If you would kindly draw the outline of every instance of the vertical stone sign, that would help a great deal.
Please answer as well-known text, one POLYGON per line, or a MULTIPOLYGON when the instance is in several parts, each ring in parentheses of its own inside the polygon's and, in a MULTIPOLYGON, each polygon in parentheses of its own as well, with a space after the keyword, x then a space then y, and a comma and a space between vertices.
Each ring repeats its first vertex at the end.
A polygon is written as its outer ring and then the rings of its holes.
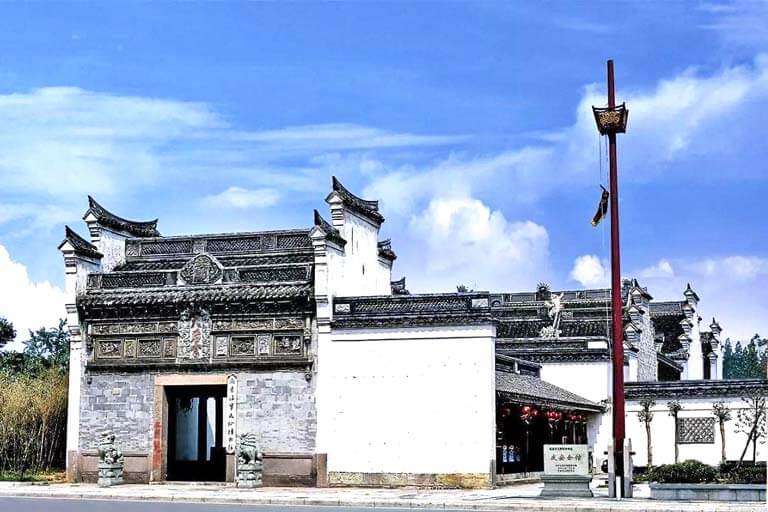
POLYGON ((237 377, 231 374, 227 379, 227 389, 225 409, 225 428, 226 452, 229 454, 235 454, 237 446, 236 428, 237 418, 237 377))

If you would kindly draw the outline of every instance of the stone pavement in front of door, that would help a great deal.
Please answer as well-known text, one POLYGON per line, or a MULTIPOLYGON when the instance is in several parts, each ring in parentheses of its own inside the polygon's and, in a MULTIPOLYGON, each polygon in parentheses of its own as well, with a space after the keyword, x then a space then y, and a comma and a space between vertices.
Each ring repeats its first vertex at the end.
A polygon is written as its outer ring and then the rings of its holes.
POLYGON ((277 488, 239 489, 229 484, 179 484, 123 485, 107 488, 100 488, 93 484, 65 484, 35 485, 16 483, 0 483, 0 497, 41 497, 66 499, 128 500, 277 505, 314 505, 389 508, 447 509, 468 510, 504 510, 548 512, 577 511, 666 511, 695 512, 726 511, 741 512, 765 510, 764 503, 718 503, 657 501, 649 499, 648 485, 636 485, 634 499, 617 501, 607 498, 603 480, 593 483, 594 499, 575 498, 547 499, 538 497, 542 484, 533 482, 486 490, 423 489, 307 488, 277 488))

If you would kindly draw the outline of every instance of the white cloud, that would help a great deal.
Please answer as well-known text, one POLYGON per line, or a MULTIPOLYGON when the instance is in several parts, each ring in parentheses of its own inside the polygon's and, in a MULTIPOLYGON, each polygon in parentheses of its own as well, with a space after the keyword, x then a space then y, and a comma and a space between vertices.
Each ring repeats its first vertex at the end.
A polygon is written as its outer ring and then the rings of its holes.
POLYGON ((413 218, 410 224, 411 235, 426 245, 418 260, 419 272, 409 277, 422 289, 451 290, 456 284, 464 284, 475 289, 491 290, 524 288, 533 286, 537 278, 547 271, 548 249, 548 234, 544 227, 530 221, 509 222, 499 210, 492 210, 480 201, 472 198, 452 198, 448 199, 433 199, 425 210, 413 218))
POLYGON ((576 258, 570 273, 570 278, 578 282, 583 286, 593 288, 600 288, 610 286, 610 271, 596 255, 583 255, 576 258))
MULTIPOLYGON (((757 113, 768 109, 768 56, 760 55, 751 64, 727 67, 706 76, 693 67, 672 78, 660 80, 653 89, 620 89, 617 94, 622 101, 626 100, 630 111, 627 135, 621 138, 620 168, 623 178, 632 181, 646 181, 668 177, 667 171, 674 164, 676 177, 695 171, 697 180, 711 176, 727 179, 759 178, 760 166, 744 166, 731 176, 724 175, 721 168, 711 163, 719 157, 736 156, 745 151, 763 151, 750 142, 749 134, 761 131, 763 122, 757 113), (678 165, 697 161, 706 165, 678 165)), ((421 167, 384 168, 377 170, 365 192, 368 196, 381 198, 388 211, 405 214, 419 210, 418 202, 427 202, 433 197, 447 197, 460 193, 482 197, 499 195, 503 190, 507 202, 529 203, 566 187, 593 185, 600 158, 598 138, 591 106, 604 104, 606 100, 598 85, 587 86, 577 107, 573 125, 539 134, 535 143, 480 157, 453 155, 432 165, 421 167)))
POLYGON ((704 276, 741 281, 751 281, 762 276, 768 276, 768 258, 749 256, 734 255, 721 258, 710 258, 688 264, 692 270, 704 276))
POLYGON ((666 259, 661 259, 657 264, 644 268, 637 272, 637 276, 640 278, 666 278, 674 276, 674 270, 671 263, 666 259))
POLYGON ((701 26, 701 28, 712 30, 720 36, 724 43, 731 45, 764 49, 768 46, 768 2, 762 1, 717 3, 707 3, 699 5, 699 9, 712 15, 712 21, 701 26))
MULTIPOLYGON (((394 148, 438 146, 464 140, 462 136, 395 132, 361 125, 332 123, 258 131, 237 131, 209 105, 203 103, 94 92, 75 87, 46 87, 27 92, 0 94, 0 175, 4 176, 0 200, 5 203, 23 203, 12 212, 6 207, 0 213, 0 218, 20 217, 22 208, 35 213, 37 221, 62 223, 63 215, 52 215, 52 208, 81 210, 83 197, 89 193, 107 202, 111 196, 129 197, 139 191, 184 183, 188 190, 208 190, 210 177, 244 183, 246 187, 265 187, 305 191, 316 183, 319 172, 312 165, 312 158, 328 152, 394 148), (290 169, 279 160, 291 157, 290 169)), ((226 195, 232 206, 241 208, 275 200, 266 191, 259 196, 235 190, 226 195)))
POLYGON ((278 203, 280 195, 276 190, 268 188, 252 189, 246 189, 241 187, 233 186, 218 194, 208 196, 204 198, 204 202, 211 207, 222 208, 248 209, 253 208, 264 208, 272 206, 278 203))
POLYGON ((11 348, 19 346, 18 342, 28 339, 28 330, 36 330, 42 327, 50 327, 58 325, 58 320, 66 316, 64 305, 67 300, 64 291, 46 281, 36 282, 30 280, 25 266, 12 260, 8 251, 4 246, 0 244, 0 316, 5 317, 12 322, 17 332, 17 343, 12 344, 11 348))
POLYGON ((408 133, 398 133, 370 127, 347 123, 327 123, 316 125, 293 126, 280 129, 254 132, 240 132, 232 134, 232 138, 236 140, 275 145, 296 151, 301 150, 312 150, 319 149, 325 151, 344 149, 365 149, 422 146, 436 146, 455 143, 464 140, 466 136, 442 135, 427 135, 408 133))
POLYGON ((716 317, 724 329, 724 335, 738 339, 747 339, 757 332, 763 334, 768 333, 768 264, 768 258, 756 256, 732 255, 721 257, 688 260, 684 259, 675 260, 663 259, 657 264, 632 274, 641 278, 641 285, 646 286, 655 300, 682 300, 684 290, 689 282, 700 297, 699 313, 703 320, 702 328, 707 330, 712 317, 716 317), (653 272, 642 274, 650 268, 653 272), (664 269, 673 269, 672 273, 664 269))
MULTIPOLYGON (((637 277, 641 285, 646 287, 656 301, 673 300, 683 300, 683 293, 689 282, 700 297, 699 314, 703 319, 702 329, 708 330, 712 318, 716 317, 724 329, 724 335, 739 339, 747 339, 757 332, 763 334, 768 332, 768 258, 749 256, 729 256, 696 260, 672 260, 665 258, 650 266, 625 273, 625 277, 637 277)), ((593 255, 582 255, 575 260, 570 277, 585 287, 610 287, 610 269, 606 262, 593 255)))

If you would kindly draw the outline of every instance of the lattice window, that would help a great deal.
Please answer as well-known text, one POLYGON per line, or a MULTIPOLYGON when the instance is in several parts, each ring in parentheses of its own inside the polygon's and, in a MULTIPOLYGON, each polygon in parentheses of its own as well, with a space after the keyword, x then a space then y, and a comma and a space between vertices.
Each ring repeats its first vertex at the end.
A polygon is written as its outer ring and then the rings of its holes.
POLYGON ((244 252, 257 251, 262 249, 262 237, 258 236, 251 236, 253 237, 235 238, 211 239, 207 241, 207 251, 210 253, 233 252, 244 252))
POLYGON ((277 237, 277 248, 290 248, 311 247, 311 239, 306 235, 284 235, 277 237))
POLYGON ((167 254, 191 254, 193 250, 193 240, 162 240, 164 241, 147 242, 143 242, 141 248, 141 255, 167 254))
POLYGON ((161 286, 165 285, 167 280, 165 273, 141 273, 137 274, 105 274, 101 276, 102 280, 101 285, 102 288, 133 288, 138 287, 161 286))
POLYGON ((713 444, 715 441, 715 417, 693 417, 691 418, 678 418, 678 444, 713 444))
POLYGON ((308 271, 306 267, 278 267, 276 268, 252 269, 240 270, 239 275, 240 281, 245 282, 271 282, 304 281, 308 279, 308 271))

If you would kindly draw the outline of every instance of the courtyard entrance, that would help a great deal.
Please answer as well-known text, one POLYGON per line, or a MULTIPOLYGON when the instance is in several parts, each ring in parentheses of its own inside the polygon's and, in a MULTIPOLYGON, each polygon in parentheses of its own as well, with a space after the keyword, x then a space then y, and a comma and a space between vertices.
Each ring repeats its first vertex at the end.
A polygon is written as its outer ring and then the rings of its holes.
POLYGON ((167 386, 166 391, 168 400, 167 479, 179 481, 225 481, 226 469, 226 449, 223 443, 223 424, 224 401, 226 394, 226 385, 201 385, 197 386, 167 386))

